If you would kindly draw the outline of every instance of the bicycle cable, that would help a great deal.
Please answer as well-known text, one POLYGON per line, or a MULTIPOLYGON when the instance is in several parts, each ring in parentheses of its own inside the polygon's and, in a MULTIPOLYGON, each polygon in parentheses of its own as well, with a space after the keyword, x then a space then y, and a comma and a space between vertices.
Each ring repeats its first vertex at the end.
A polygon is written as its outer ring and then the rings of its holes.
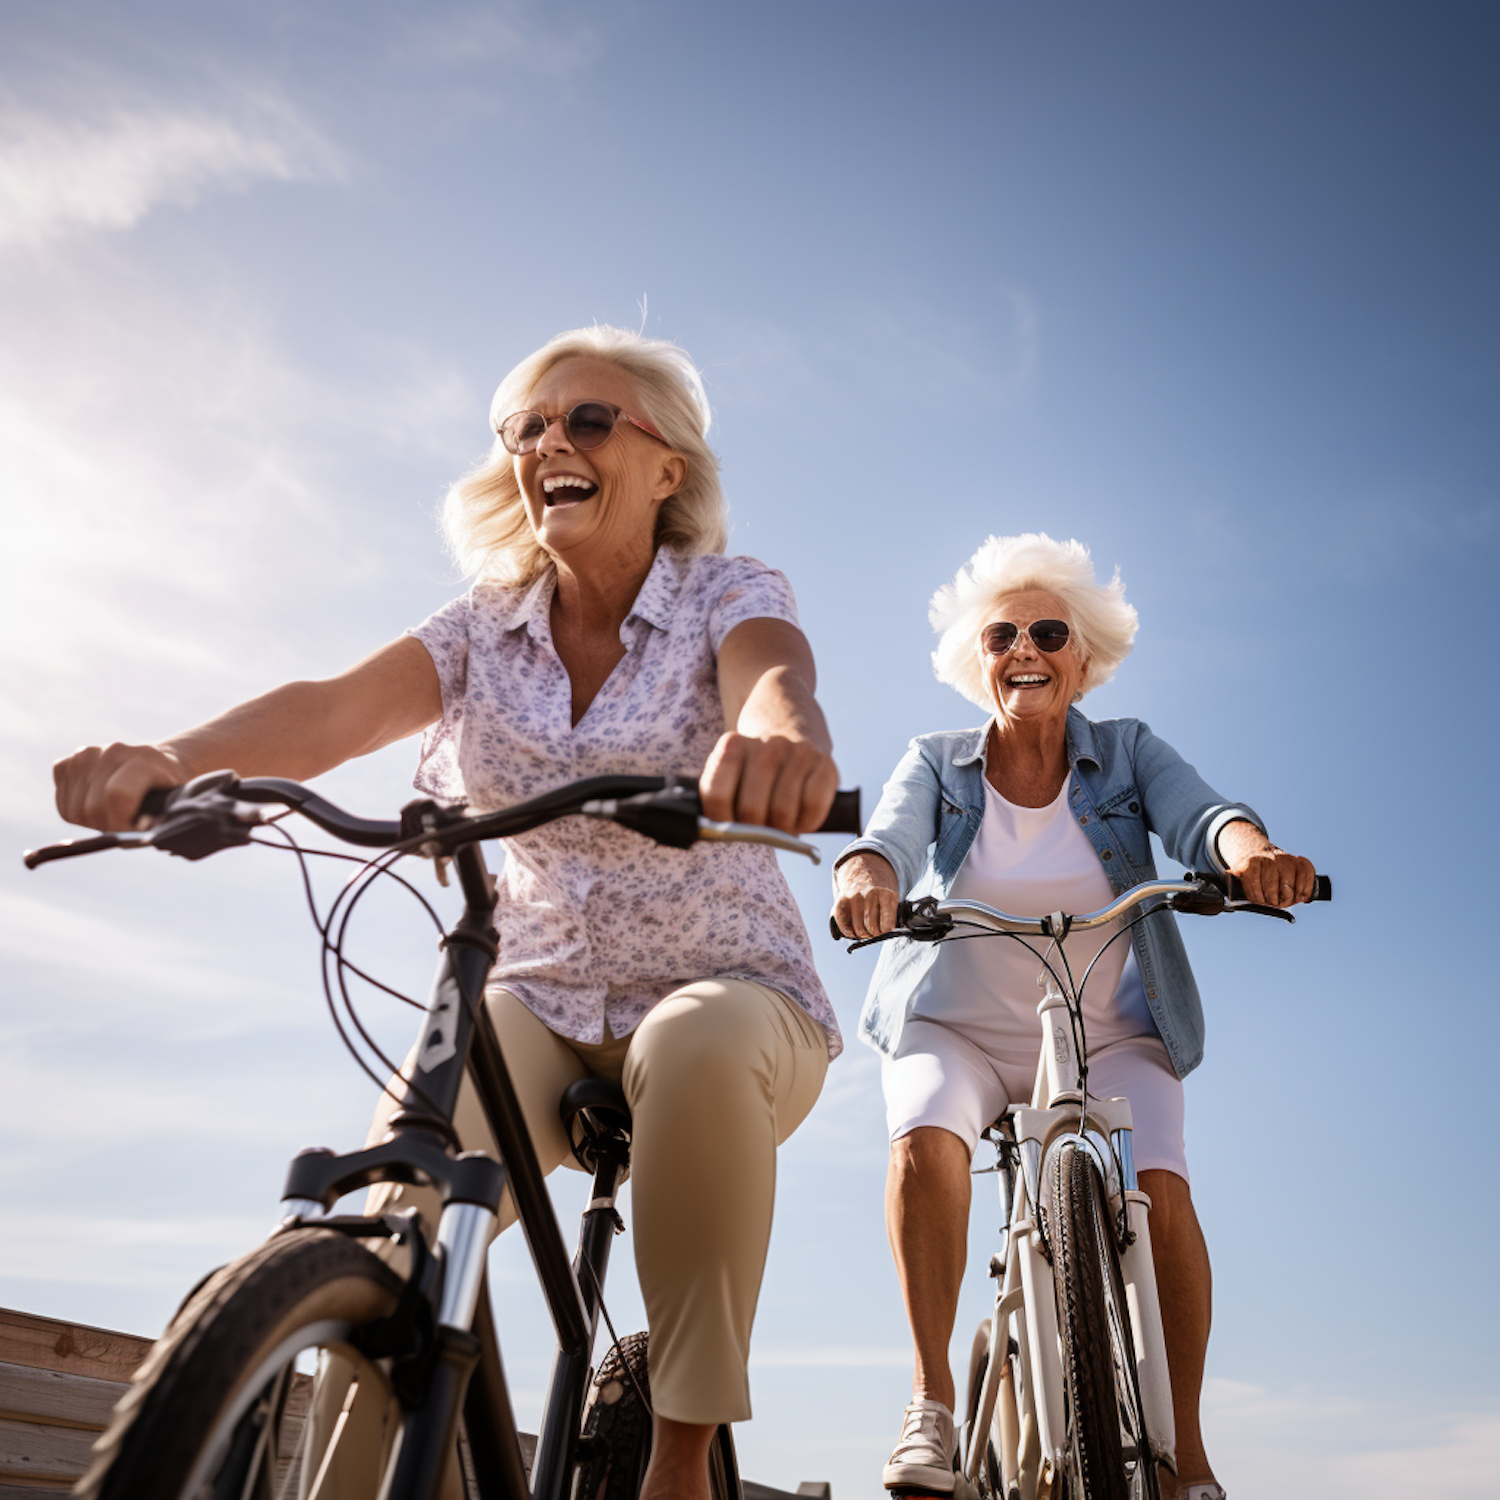
POLYGON ((414 885, 388 867, 406 851, 398 846, 368 860, 336 851, 306 848, 276 819, 266 819, 265 826, 285 841, 280 844, 256 837, 250 840, 260 846, 292 853, 297 859, 306 904, 320 939, 320 976, 329 1016, 346 1051, 380 1092, 399 1104, 403 1100, 391 1087, 390 1078, 396 1077, 429 1108, 435 1108, 435 1102, 414 1080, 404 1077, 400 1068, 379 1048, 360 1019, 344 977, 345 969, 407 1004, 424 1010, 425 1006, 368 975, 344 956, 343 945, 352 908, 381 874, 395 880, 417 900, 441 933, 443 927, 433 907, 414 885), (335 898, 325 918, 319 910, 308 863, 309 856, 329 858, 359 865, 335 898), (384 1078, 371 1067, 344 1024, 334 992, 335 979, 346 1011, 356 1031, 386 1070, 384 1078), (344 911, 336 937, 330 937, 341 907, 344 911), (334 962, 333 978, 329 971, 330 955, 334 962))
POLYGON ((648 1414, 654 1417, 654 1411, 648 1396, 641 1384, 630 1362, 624 1355, 621 1343, 606 1305, 601 1282, 591 1262, 585 1255, 582 1262, 589 1272, 599 1299, 599 1307, 612 1341, 612 1348, 619 1356, 621 1365, 625 1368, 648 1414))

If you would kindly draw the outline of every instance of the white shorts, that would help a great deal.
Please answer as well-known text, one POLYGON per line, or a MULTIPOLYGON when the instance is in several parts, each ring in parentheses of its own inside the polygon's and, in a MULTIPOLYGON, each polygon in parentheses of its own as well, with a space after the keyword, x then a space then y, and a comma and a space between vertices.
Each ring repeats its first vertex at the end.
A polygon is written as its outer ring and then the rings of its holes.
MULTIPOLYGON (((921 1126, 936 1126, 952 1132, 974 1151, 982 1131, 1011 1103, 1030 1101, 1035 1081, 1036 1053, 1028 1061, 996 1059, 951 1026, 912 1016, 904 1024, 898 1058, 882 1057, 882 1082, 891 1141, 921 1126)), ((1169 1170, 1189 1182, 1184 1140, 1184 1093, 1159 1036, 1136 1036, 1089 1051, 1088 1087, 1092 1097, 1127 1097, 1132 1110, 1134 1159, 1137 1170, 1169 1170)))

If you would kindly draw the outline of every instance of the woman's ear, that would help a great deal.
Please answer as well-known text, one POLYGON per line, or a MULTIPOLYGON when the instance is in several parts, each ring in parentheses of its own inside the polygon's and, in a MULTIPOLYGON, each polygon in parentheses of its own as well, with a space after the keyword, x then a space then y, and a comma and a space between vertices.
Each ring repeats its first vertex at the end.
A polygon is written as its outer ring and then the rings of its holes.
POLYGON ((688 474, 688 462, 684 456, 675 452, 669 452, 664 456, 659 473, 657 484, 653 492, 653 499, 664 500, 677 493, 685 484, 688 474))

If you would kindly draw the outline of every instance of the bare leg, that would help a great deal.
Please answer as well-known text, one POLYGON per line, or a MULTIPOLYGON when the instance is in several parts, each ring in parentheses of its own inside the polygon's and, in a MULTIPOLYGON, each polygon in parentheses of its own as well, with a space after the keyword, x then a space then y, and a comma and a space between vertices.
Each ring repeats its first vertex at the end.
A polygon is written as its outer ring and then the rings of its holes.
POLYGON ((1179 1486, 1215 1480, 1203 1447, 1199 1418, 1199 1404, 1211 1319, 1211 1269, 1206 1245, 1193 1206, 1188 1185, 1178 1174, 1163 1170, 1144 1170, 1139 1173, 1141 1188, 1151 1196, 1150 1233, 1172 1390, 1177 1442, 1178 1479, 1163 1472, 1163 1495, 1172 1500, 1179 1486))
POLYGON ((966 1240, 971 1191, 969 1149, 959 1137, 938 1126, 921 1126, 896 1140, 891 1147, 886 1194, 887 1228, 915 1346, 914 1396, 943 1402, 952 1412, 955 1402, 955 1387, 948 1356, 966 1258, 966 1240))
POLYGON ((708 1454, 716 1428, 715 1424, 680 1423, 656 1414, 653 1419, 652 1453, 638 1500, 709 1500, 708 1454))

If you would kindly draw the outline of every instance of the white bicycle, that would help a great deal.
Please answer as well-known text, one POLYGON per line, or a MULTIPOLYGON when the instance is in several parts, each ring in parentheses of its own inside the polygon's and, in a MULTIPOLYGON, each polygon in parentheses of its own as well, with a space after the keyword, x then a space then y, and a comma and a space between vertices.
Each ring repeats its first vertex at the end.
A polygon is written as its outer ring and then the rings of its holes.
MULTIPOLYGON (((956 1500, 1160 1500, 1158 1464, 1175 1471, 1175 1424, 1148 1223, 1150 1198, 1138 1188, 1133 1161, 1131 1109, 1126 1098, 1094 1099, 1087 1092, 1087 1048, 1080 999, 1098 956, 1075 984, 1058 945, 1068 933, 1118 926, 1105 948, 1155 913, 1168 910, 1206 915, 1244 911, 1295 921, 1287 911, 1235 899, 1231 882, 1187 872, 1182 880, 1138 883, 1097 913, 1020 918, 974 901, 924 899, 900 905, 895 930, 849 947, 901 937, 926 942, 992 936, 1049 938, 1051 945, 1038 953, 1046 985, 1038 1010, 1043 1035, 1032 1103, 1010 1106, 983 1134, 995 1149, 1002 1229, 987 1271, 997 1282, 993 1315, 980 1324, 971 1353, 956 1500)), ((1331 881, 1320 875, 1313 900, 1331 900, 1331 881)))

